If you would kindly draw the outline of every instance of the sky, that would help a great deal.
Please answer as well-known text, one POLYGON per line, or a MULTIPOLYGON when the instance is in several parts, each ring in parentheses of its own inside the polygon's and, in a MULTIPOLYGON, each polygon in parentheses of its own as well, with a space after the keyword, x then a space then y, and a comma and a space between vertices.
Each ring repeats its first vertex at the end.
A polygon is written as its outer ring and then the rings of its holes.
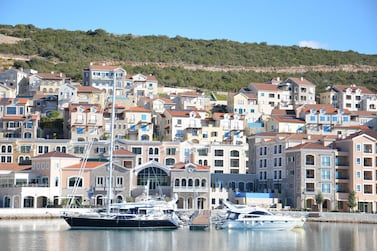
POLYGON ((206 40, 219 39, 251 43, 266 43, 270 45, 293 46, 293 45, 330 50, 346 51, 350 50, 365 54, 377 55, 377 0, 234 0, 230 1, 220 0, 139 0, 132 1, 126 0, 101 1, 69 0, 59 1, 49 0, 0 0, 0 24, 14 25, 19 24, 32 24, 38 28, 45 28, 88 31, 88 30, 103 29, 110 33, 118 34, 149 35, 162 35, 170 37, 180 36, 191 39, 202 39, 206 40))

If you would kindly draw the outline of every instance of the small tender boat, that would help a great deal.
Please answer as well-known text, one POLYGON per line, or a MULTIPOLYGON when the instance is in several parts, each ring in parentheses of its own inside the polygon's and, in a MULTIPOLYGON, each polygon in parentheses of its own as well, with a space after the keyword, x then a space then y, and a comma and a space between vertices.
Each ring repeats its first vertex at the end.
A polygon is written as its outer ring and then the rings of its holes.
POLYGON ((302 226, 304 222, 304 218, 299 218, 280 215, 276 215, 263 208, 259 207, 253 207, 234 205, 227 202, 223 202, 229 209, 226 214, 225 219, 217 226, 221 229, 240 229, 263 230, 290 230, 299 226, 302 226))

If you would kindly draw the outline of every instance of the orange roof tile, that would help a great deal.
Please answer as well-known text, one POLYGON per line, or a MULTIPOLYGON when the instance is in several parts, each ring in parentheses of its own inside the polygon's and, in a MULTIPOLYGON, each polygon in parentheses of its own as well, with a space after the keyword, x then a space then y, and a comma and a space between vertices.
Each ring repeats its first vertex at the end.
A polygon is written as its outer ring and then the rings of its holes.
POLYGON ((255 89, 263 91, 278 91, 279 89, 277 85, 262 83, 251 83, 249 84, 255 88, 255 89))
MULTIPOLYGON (((88 162, 84 163, 84 164, 83 168, 88 169, 94 169, 108 163, 109 162, 88 162)), ((64 167, 63 169, 71 169, 82 168, 82 163, 84 162, 82 162, 72 165, 64 167)))
POLYGON ((30 170, 32 166, 30 165, 20 165, 17 163, 1 163, 0 168, 0 170, 5 171, 17 171, 30 170))
POLYGON ((51 151, 53 152, 49 152, 44 154, 38 155, 32 158, 48 158, 52 157, 63 158, 81 158, 70 154, 56 151, 51 151))

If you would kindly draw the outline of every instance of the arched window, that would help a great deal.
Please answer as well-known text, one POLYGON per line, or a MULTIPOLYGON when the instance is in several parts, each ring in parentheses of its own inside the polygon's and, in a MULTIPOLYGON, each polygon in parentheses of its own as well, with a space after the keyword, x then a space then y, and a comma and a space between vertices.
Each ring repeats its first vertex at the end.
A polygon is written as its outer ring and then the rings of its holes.
POLYGON ((157 155, 159 154, 159 148, 155 148, 154 150, 154 154, 157 155))
POLYGON ((187 184, 185 183, 187 182, 186 179, 182 179, 182 187, 186 187, 187 184))
POLYGON ((230 152, 230 156, 233 157, 239 157, 239 151, 235 150, 233 150, 230 152))
POLYGON ((12 146, 10 145, 8 145, 7 148, 8 153, 11 153, 12 151, 12 146))
POLYGON ((315 163, 314 159, 314 155, 306 155, 306 163, 305 161, 306 165, 314 165, 315 163))
POLYGON ((195 179, 195 187, 199 187, 200 185, 200 180, 199 179, 195 179))
POLYGON ((68 186, 69 187, 74 187, 76 183, 78 186, 78 187, 82 187, 83 184, 82 179, 81 177, 71 177, 70 179, 69 177, 68 186), (76 182, 77 179, 77 183, 76 182))
POLYGON ((191 187, 193 186, 193 181, 194 180, 190 179, 188 181, 188 186, 191 187))
POLYGON ((6 151, 6 146, 4 145, 2 145, 1 150, 2 153, 5 153, 6 151))
POLYGON ((149 148, 149 154, 151 154, 152 156, 153 152, 153 148, 149 148))
POLYGON ((208 161, 206 160, 205 159, 203 165, 206 166, 208 165, 208 161))
POLYGON ((152 166, 147 168, 146 168, 139 172, 137 176, 137 185, 139 186, 143 186, 147 185, 149 180, 150 186, 169 186, 170 184, 170 179, 167 173, 163 170, 157 167, 152 166))
POLYGON ((207 182, 206 179, 202 179, 201 181, 201 185, 202 187, 206 187, 207 186, 207 182))
POLYGON ((179 179, 175 179, 175 186, 178 187, 180 186, 180 182, 179 179))

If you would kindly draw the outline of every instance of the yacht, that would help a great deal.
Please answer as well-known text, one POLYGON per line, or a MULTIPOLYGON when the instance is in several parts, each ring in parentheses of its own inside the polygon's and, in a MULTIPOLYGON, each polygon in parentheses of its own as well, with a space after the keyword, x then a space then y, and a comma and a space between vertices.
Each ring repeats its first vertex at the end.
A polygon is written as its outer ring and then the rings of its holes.
MULTIPOLYGON (((114 71, 113 83, 112 108, 111 116, 109 158, 108 170, 109 180, 108 184, 106 209, 85 213, 70 212, 68 211, 63 213, 62 217, 72 229, 149 229, 175 229, 179 227, 179 219, 175 213, 175 209, 177 198, 168 202, 163 200, 149 199, 140 202, 124 203, 112 203, 112 179, 113 162, 114 140, 115 109, 115 95, 116 75, 114 71)), ((75 189, 74 189, 70 197, 74 199, 75 189)), ((71 205, 73 200, 71 199, 69 206, 71 205)), ((75 188, 78 186, 75 183, 75 188)))
POLYGON ((62 216, 72 229, 153 229, 175 229, 180 227, 180 221, 178 217, 175 213, 175 201, 165 202, 167 201, 149 199, 151 200, 136 202, 129 202, 115 203, 110 206, 110 210, 108 213, 106 209, 100 209, 96 211, 85 213, 67 213, 62 216))
POLYGON ((265 209, 260 207, 251 207, 243 205, 235 205, 228 202, 223 202, 228 209, 225 218, 219 223, 218 228, 223 229, 239 229, 262 230, 291 230, 294 228, 303 226, 305 220, 304 218, 284 216, 282 215, 276 215, 265 209))

